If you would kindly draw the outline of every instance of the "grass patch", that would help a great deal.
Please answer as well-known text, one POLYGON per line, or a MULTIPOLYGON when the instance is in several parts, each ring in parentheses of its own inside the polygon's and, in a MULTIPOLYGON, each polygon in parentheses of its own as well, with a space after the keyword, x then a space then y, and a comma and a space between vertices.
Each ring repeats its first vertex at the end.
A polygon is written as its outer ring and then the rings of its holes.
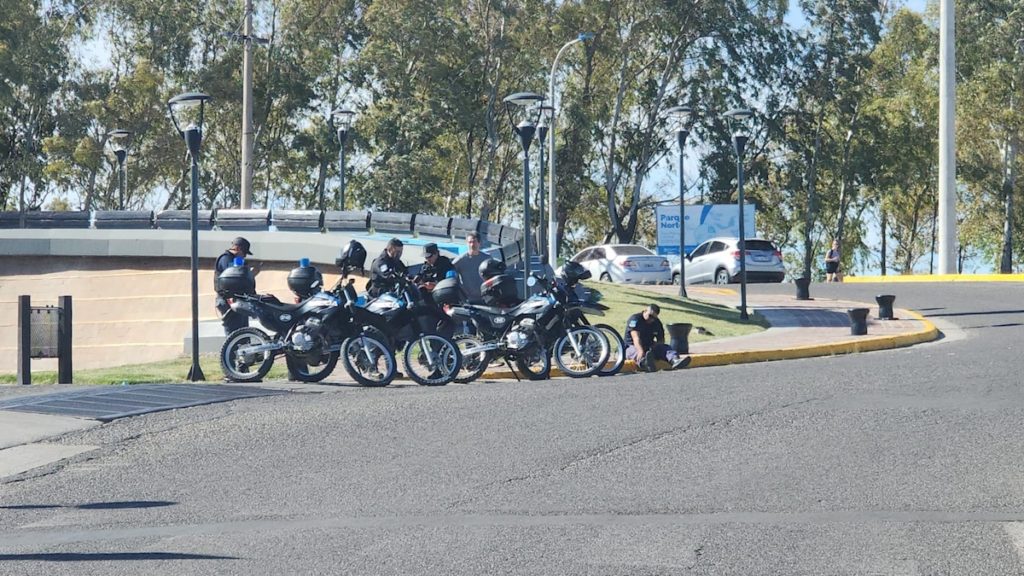
POLYGON ((583 284, 589 288, 598 289, 603 295, 602 303, 610 307, 603 317, 594 316, 590 318, 591 322, 608 324, 616 328, 622 335, 627 319, 633 314, 639 312, 649 303, 657 303, 661 310, 659 318, 664 325, 675 323, 691 323, 696 329, 690 333, 689 342, 697 342, 727 337, 739 336, 764 331, 769 325, 763 316, 755 313, 746 321, 740 319, 739 311, 733 308, 700 302, 690 299, 683 300, 676 295, 660 294, 652 291, 620 284, 590 281, 583 284), (702 327, 706 333, 697 333, 696 327, 702 327))
MULTIPOLYGON (((191 363, 191 356, 184 356, 175 359, 144 364, 116 366, 108 368, 84 370, 75 370, 73 376, 74 384, 112 384, 175 383, 186 382, 191 363)), ((201 354, 200 365, 208 381, 221 382, 224 376, 216 354, 201 354)), ((32 384, 55 384, 57 380, 57 371, 32 371, 32 384)), ((266 379, 287 379, 287 370, 283 358, 277 360, 266 379)), ((15 384, 17 380, 16 374, 0 374, 0 384, 15 384)))
MULTIPOLYGON (((704 329, 702 334, 691 330, 689 340, 695 342, 755 333, 764 330, 768 325, 764 318, 752 313, 749 321, 741 321, 737 309, 690 300, 683 300, 674 295, 661 294, 625 285, 602 282, 586 282, 586 286, 600 291, 603 295, 602 302, 610 308, 603 317, 595 316, 590 317, 591 322, 609 324, 622 334, 629 316, 640 311, 649 303, 657 303, 661 309, 660 320, 666 325, 673 323, 689 323, 704 329)), ((108 368, 74 371, 74 382, 84 384, 129 384, 186 382, 191 362, 191 357, 183 356, 175 359, 145 364, 127 365, 108 368)), ((200 364, 207 379, 212 382, 223 381, 223 374, 216 354, 200 355, 200 364)), ((32 381, 36 384, 55 384, 58 377, 56 371, 41 371, 32 373, 32 381)), ((279 357, 266 379, 287 379, 285 362, 279 357)), ((0 384, 15 384, 17 379, 15 374, 0 374, 0 384)))

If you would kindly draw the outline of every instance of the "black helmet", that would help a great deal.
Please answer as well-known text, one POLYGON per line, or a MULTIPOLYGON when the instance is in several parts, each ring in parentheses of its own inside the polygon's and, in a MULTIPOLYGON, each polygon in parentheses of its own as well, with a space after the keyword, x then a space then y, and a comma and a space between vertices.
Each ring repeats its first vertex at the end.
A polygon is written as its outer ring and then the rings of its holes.
POLYGON ((337 266, 345 268, 346 273, 348 269, 356 269, 363 270, 367 256, 366 248, 360 243, 353 239, 343 248, 340 256, 335 262, 337 266))
POLYGON ((571 285, 591 277, 591 272, 578 262, 570 261, 565 264, 562 269, 561 276, 567 283, 571 285))
POLYGON ((478 270, 482 278, 486 280, 498 275, 503 274, 506 270, 505 262, 491 258, 490 258, 481 263, 478 270))

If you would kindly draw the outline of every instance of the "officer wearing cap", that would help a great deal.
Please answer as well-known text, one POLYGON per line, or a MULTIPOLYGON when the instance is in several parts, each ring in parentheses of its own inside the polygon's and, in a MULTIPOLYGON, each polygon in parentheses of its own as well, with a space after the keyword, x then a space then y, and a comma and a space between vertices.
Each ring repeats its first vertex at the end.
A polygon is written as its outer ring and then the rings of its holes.
MULTIPOLYGON (((252 255, 250 242, 243 237, 237 237, 232 240, 230 247, 217 259, 215 267, 215 290, 216 288, 216 279, 225 270, 233 266, 235 257, 246 257, 252 255)), ((226 336, 240 328, 248 326, 248 317, 237 313, 231 310, 229 305, 223 297, 217 295, 215 304, 222 321, 226 336)), ((259 273, 259 265, 250 267, 254 276, 259 273)))
POLYGON ((446 278, 449 271, 454 271, 455 269, 451 259, 440 254, 437 244, 433 243, 427 243, 423 249, 423 255, 425 262, 417 278, 418 283, 425 284, 430 288, 438 282, 446 278))

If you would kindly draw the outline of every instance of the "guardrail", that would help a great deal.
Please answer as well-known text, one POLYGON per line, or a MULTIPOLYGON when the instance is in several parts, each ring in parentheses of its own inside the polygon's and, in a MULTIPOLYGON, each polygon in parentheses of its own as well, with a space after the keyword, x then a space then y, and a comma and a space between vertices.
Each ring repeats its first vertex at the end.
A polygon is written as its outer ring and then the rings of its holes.
MULTIPOLYGON (((334 233, 395 235, 401 238, 420 238, 424 241, 444 242, 462 239, 471 232, 479 234, 485 251, 513 266, 521 261, 523 231, 510 226, 469 218, 377 211, 258 210, 214 209, 198 211, 198 224, 201 231, 234 231, 334 233)), ((0 229, 24 229, 189 230, 191 215, 190 210, 171 210, 153 211, 137 210, 115 211, 56 211, 0 212, 0 229)))

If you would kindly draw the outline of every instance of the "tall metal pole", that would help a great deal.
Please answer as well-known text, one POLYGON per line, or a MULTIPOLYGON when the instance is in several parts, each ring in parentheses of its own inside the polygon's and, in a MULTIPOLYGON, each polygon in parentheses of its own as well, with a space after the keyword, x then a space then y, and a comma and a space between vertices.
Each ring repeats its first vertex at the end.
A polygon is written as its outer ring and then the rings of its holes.
POLYGON ((199 174, 198 155, 201 139, 201 131, 196 128, 191 128, 185 131, 185 137, 190 151, 191 165, 191 209, 190 213, 191 245, 191 326, 192 348, 192 364, 188 375, 189 381, 201 381, 206 380, 199 362, 199 333, 198 310, 198 204, 199 174))
POLYGON ((119 197, 118 210, 124 210, 125 194, 125 179, 126 181, 125 167, 126 151, 122 150, 115 152, 118 163, 118 186, 119 197))
POLYGON ((531 229, 531 219, 529 191, 529 153, 528 144, 524 146, 524 162, 523 166, 524 194, 523 202, 524 208, 524 236, 523 248, 524 270, 523 289, 524 287, 523 298, 529 297, 529 285, 528 281, 531 273, 531 247, 533 232, 531 229))
POLYGON ((539 161, 539 207, 537 236, 540 244, 538 248, 544 263, 550 263, 547 247, 548 245, 544 231, 545 203, 544 173, 545 169, 545 139, 547 131, 547 126, 543 124, 538 127, 539 161))
POLYGON ((747 308, 747 295, 746 287, 747 283, 746 264, 744 202, 744 181, 743 158, 744 151, 747 140, 746 136, 737 135, 733 137, 737 161, 738 199, 739 221, 739 243, 741 295, 740 318, 744 320, 749 319, 747 308))
POLYGON ((679 149, 679 245, 680 267, 680 274, 679 278, 680 288, 679 294, 681 298, 686 298, 687 294, 685 286, 686 277, 685 270, 685 264, 686 260, 685 251, 685 218, 684 195, 685 191, 684 176, 684 164, 685 142, 688 133, 684 130, 678 130, 677 137, 679 149))
POLYGON ((253 40, 252 35, 252 17, 253 9, 252 0, 244 0, 243 61, 242 136, 241 165, 241 193, 240 208, 249 210, 252 206, 253 158, 253 72, 252 49, 253 40))
POLYGON ((939 184, 938 223, 940 231, 939 240, 939 274, 957 274, 956 257, 957 248, 956 197, 955 111, 955 4, 954 0, 940 0, 940 64, 939 159, 939 184))
POLYGON ((339 155, 340 159, 340 170, 339 175, 340 179, 339 202, 339 210, 344 211, 345 209, 345 195, 346 191, 345 170, 345 138, 342 136, 339 155))
POLYGON ((548 263, 552 266, 557 266, 557 205, 558 207, 556 188, 556 131, 557 117, 559 110, 555 100, 555 94, 554 89, 556 72, 559 60, 566 49, 576 43, 592 38, 594 35, 584 33, 563 45, 557 53, 552 65, 549 77, 549 86, 548 103, 553 108, 550 121, 549 132, 549 146, 550 154, 549 183, 548 232, 548 263))

